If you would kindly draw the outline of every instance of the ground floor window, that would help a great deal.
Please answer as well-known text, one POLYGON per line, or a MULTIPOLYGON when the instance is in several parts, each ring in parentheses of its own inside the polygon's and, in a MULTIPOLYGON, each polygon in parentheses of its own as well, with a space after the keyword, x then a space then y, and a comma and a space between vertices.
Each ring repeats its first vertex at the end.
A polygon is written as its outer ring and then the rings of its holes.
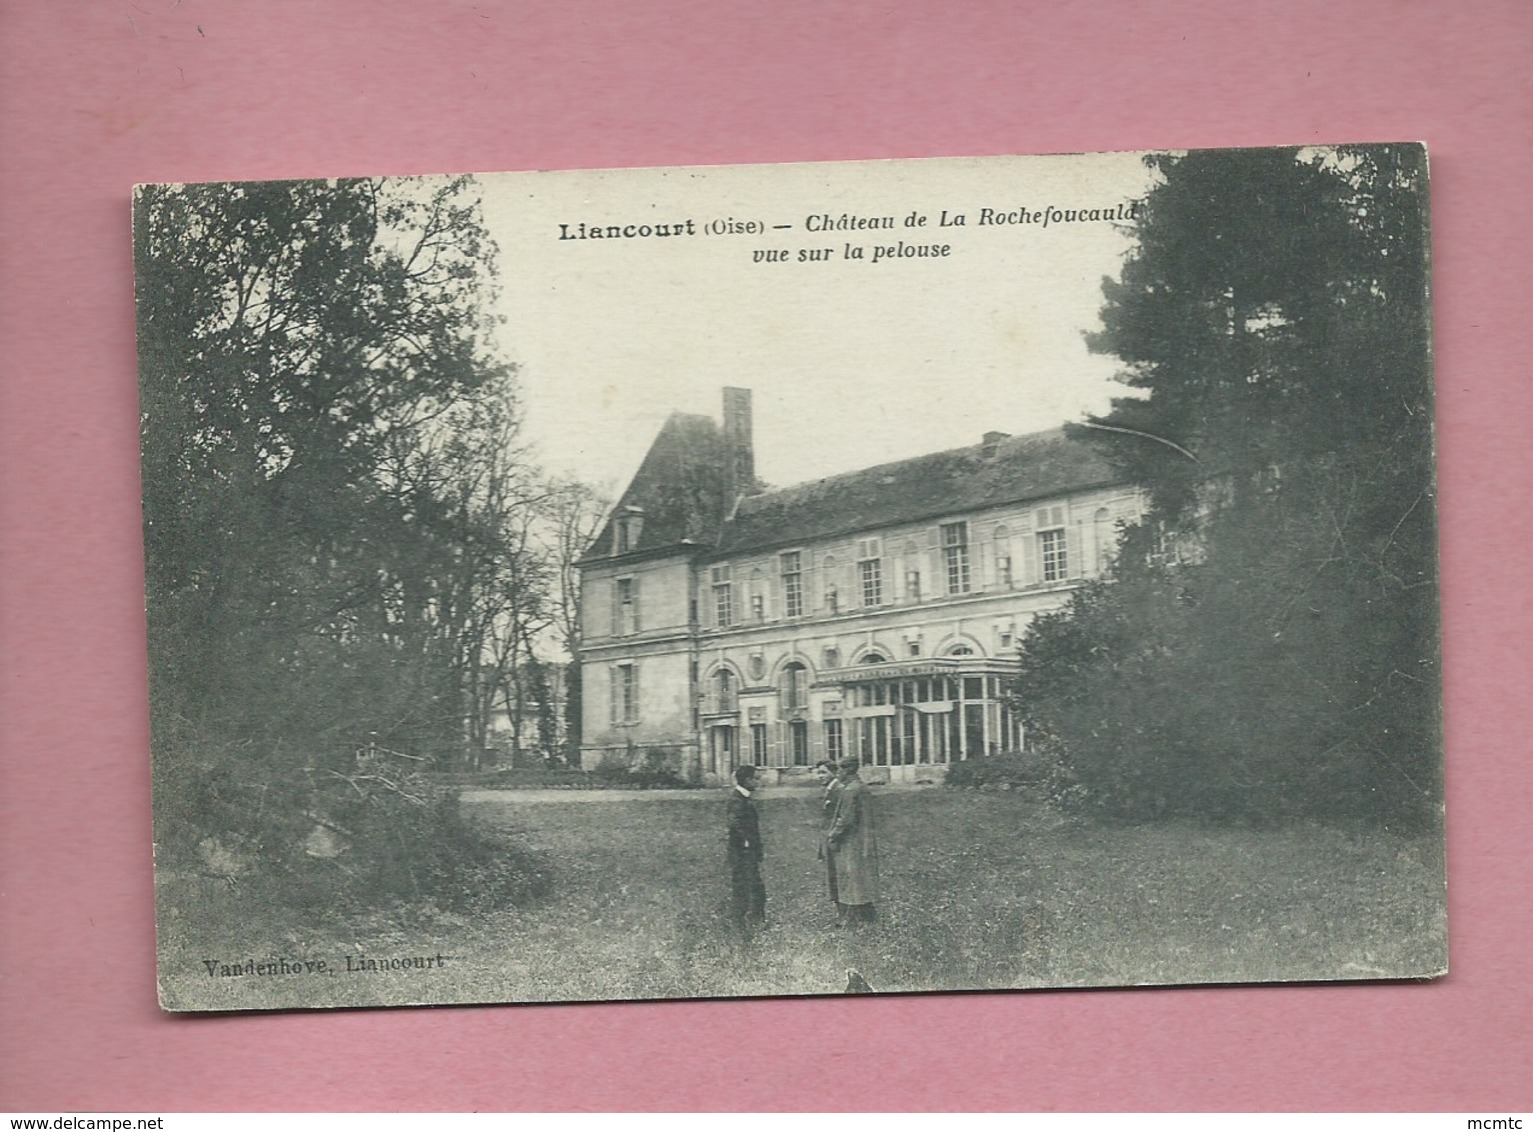
POLYGON ((639 690, 637 665, 625 662, 614 667, 611 672, 610 720, 613 724, 635 724, 639 717, 639 690))
POLYGON ((844 742, 843 723, 842 719, 826 719, 824 725, 825 757, 832 761, 839 761, 845 754, 844 742))
POLYGON ((1020 746, 1020 730, 1013 714, 1002 701, 1002 678, 994 675, 939 676, 873 681, 848 688, 848 700, 855 707, 874 710, 851 721, 853 750, 865 765, 890 766, 944 763, 1012 751, 1020 746))
POLYGON ((717 726, 709 728, 708 772, 725 776, 732 774, 736 764, 735 747, 735 728, 731 726, 717 726))
POLYGON ((752 763, 760 768, 768 765, 768 748, 767 725, 763 723, 753 723, 751 727, 752 763))
POLYGON ((805 721, 797 720, 789 723, 789 736, 792 762, 793 766, 809 766, 809 742, 808 725, 805 721))

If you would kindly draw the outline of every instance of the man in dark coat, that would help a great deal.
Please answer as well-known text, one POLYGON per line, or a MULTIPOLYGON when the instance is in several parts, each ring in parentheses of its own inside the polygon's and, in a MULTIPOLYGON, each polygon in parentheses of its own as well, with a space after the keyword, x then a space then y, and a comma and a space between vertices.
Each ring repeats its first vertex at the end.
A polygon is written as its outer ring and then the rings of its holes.
POLYGON ((840 789, 837 763, 827 759, 819 762, 815 768, 816 777, 822 788, 820 838, 817 859, 826 864, 829 897, 832 903, 838 905, 838 917, 840 913, 834 860, 828 845, 828 835, 834 821, 836 802, 840 789))
POLYGON ((731 915, 736 926, 748 938, 764 924, 765 890, 760 869, 763 853, 757 812, 752 798, 756 780, 755 766, 744 765, 737 768, 734 775, 735 784, 731 791, 726 805, 727 857, 731 880, 731 915))
POLYGON ((826 840, 834 874, 838 913, 844 921, 855 923, 871 922, 875 919, 879 885, 876 825, 867 786, 859 777, 859 761, 854 755, 840 761, 838 780, 840 787, 835 796, 834 813, 826 840))

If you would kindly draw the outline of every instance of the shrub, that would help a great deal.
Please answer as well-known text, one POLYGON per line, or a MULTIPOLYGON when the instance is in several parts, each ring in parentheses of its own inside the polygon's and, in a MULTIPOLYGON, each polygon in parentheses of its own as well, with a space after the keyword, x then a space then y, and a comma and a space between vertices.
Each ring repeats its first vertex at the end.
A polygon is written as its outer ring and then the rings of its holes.
POLYGON ((508 838, 491 835, 463 818, 455 792, 443 792, 419 803, 372 798, 349 815, 351 839, 347 850, 331 860, 305 855, 294 859, 295 869, 308 874, 310 895, 322 899, 339 897, 357 905, 376 906, 399 902, 426 903, 451 911, 482 910, 523 903, 546 894, 550 886, 546 865, 531 851, 508 838))
POLYGON ((682 775, 680 750, 669 747, 644 747, 636 759, 623 755, 605 755, 591 773, 596 785, 616 788, 659 789, 685 788, 693 785, 682 775))
POLYGON ((415 762, 381 751, 358 758, 349 750, 330 757, 305 757, 289 749, 259 750, 251 744, 217 743, 185 728, 162 736, 155 758, 157 866, 192 869, 224 877, 252 898, 287 907, 342 906, 373 909, 406 901, 454 910, 482 909, 523 902, 544 894, 550 887, 546 867, 536 855, 509 837, 485 832, 461 817, 456 791, 433 784, 415 762))
POLYGON ((1176 566, 1146 562, 1147 530, 1129 531, 1112 584, 1082 587, 1064 612, 1039 617, 1030 624, 1011 698, 1026 719, 1029 735, 1049 735, 1072 772, 1089 791, 1089 805, 1107 815, 1139 821, 1174 816, 1250 825, 1299 819, 1370 820, 1401 828, 1434 825, 1441 805, 1435 623, 1426 609, 1431 590, 1419 582, 1406 605, 1400 576, 1324 548, 1337 538, 1331 522, 1341 472, 1323 464, 1286 478, 1283 498, 1264 498, 1220 513, 1205 525, 1200 562, 1176 566))
POLYGON ((1052 754, 1040 751, 1027 751, 965 760, 950 764, 945 782, 948 788, 1012 791, 1020 793, 1031 799, 1063 807, 1078 804, 1085 792, 1060 760, 1052 754))

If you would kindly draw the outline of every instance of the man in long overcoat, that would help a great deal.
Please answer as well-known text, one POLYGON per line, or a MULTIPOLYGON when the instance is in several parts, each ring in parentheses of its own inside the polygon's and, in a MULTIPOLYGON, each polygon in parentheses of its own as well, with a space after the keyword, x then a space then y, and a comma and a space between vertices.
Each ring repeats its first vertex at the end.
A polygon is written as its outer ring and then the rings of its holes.
POLYGON ((731 881, 731 914, 736 927, 748 937, 764 923, 765 890, 760 868, 763 854, 758 815, 752 798, 756 779, 756 768, 748 764, 736 768, 734 782, 726 804, 727 858, 731 881))
POLYGON ((833 865, 838 912, 843 919, 854 923, 874 921, 879 886, 876 824, 868 788, 859 775, 859 761, 854 755, 840 761, 838 779, 840 787, 835 796, 834 814, 827 837, 827 849, 833 865))

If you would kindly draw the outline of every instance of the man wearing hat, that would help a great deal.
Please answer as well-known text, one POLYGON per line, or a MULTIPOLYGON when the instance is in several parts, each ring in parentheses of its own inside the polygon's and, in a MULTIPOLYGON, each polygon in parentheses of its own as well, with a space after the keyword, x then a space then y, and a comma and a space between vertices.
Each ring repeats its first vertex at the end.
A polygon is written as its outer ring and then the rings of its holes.
POLYGON ((763 853, 758 816, 753 798, 756 782, 756 767, 746 764, 735 769, 734 784, 726 803, 727 855, 731 880, 731 913, 735 925, 748 938, 764 924, 765 890, 760 868, 763 853))

